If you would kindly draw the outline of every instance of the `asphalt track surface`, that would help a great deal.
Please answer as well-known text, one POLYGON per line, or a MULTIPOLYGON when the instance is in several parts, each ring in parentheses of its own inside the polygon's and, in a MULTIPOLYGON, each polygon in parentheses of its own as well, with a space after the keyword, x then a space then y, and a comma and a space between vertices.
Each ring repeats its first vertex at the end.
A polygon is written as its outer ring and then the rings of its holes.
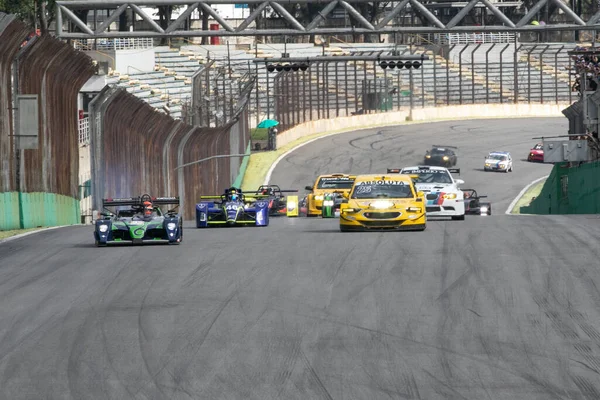
POLYGON ((567 119, 474 121, 405 126, 345 134, 311 143, 284 159, 274 171, 272 183, 301 188, 312 181, 316 174, 328 172, 376 172, 417 162, 427 147, 435 143, 460 145, 460 165, 466 185, 489 195, 495 211, 491 217, 468 216, 465 221, 430 221, 425 232, 374 232, 341 234, 334 219, 272 219, 270 227, 208 230, 186 229, 184 244, 177 246, 94 248, 91 226, 56 229, 0 244, 0 399, 476 399, 600 399, 600 274, 598 270, 600 226, 597 216, 505 216, 505 208, 525 184, 549 172, 549 166, 520 161, 533 143, 532 136, 564 133, 567 119), (486 151, 507 148, 516 156, 514 174, 480 172, 486 151))

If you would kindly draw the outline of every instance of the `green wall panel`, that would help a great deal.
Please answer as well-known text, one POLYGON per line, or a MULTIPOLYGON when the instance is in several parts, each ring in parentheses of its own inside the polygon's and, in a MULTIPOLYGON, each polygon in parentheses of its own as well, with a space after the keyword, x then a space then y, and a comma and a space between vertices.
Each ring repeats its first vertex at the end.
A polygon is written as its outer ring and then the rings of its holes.
POLYGON ((530 214, 600 214, 600 162, 592 162, 569 168, 567 163, 556 164, 537 198, 528 206, 521 207, 520 212, 530 214))
POLYGON ((12 192, 8 193, 0 193, 0 230, 6 230, 24 228, 45 227, 81 224, 80 209, 80 204, 79 200, 66 196, 49 193, 38 192, 34 193, 23 193, 12 192))
POLYGON ((6 192, 4 193, 0 193, 0 230, 8 230, 19 229, 20 225, 19 220, 18 193, 14 192, 6 192))

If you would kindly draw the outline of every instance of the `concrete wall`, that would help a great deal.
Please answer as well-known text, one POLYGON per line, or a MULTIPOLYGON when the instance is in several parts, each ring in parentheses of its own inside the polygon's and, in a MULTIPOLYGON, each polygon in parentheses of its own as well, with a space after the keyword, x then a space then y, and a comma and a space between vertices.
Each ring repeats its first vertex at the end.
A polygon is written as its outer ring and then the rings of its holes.
POLYGON ((155 49, 133 49, 131 50, 124 50, 88 51, 84 52, 92 58, 100 62, 108 62, 109 67, 123 74, 126 74, 140 72, 150 72, 154 71, 155 61, 155 49))
POLYGON ((405 111, 371 114, 312 121, 301 124, 278 134, 277 144, 279 148, 302 137, 322 132, 349 131, 362 128, 396 125, 411 121, 422 121, 474 119, 499 118, 540 117, 564 117, 561 111, 570 104, 493 104, 469 105, 414 109, 412 113, 405 111))

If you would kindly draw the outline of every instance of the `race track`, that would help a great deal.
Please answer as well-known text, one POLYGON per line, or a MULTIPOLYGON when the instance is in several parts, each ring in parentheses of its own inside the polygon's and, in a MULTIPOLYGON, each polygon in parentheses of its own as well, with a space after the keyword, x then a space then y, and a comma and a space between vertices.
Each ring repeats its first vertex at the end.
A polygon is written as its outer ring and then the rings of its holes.
POLYGON ((431 143, 459 145, 459 166, 466 185, 490 196, 495 214, 489 217, 468 216, 465 221, 430 221, 425 232, 376 232, 341 234, 336 220, 278 218, 267 228, 196 230, 189 223, 181 246, 94 248, 91 226, 47 231, 0 244, 0 399, 8 399, 440 399, 499 400, 600 399, 600 274, 598 270, 600 226, 597 216, 505 216, 506 207, 527 183, 549 173, 550 166, 523 162, 534 136, 565 133, 567 119, 472 121, 403 126, 344 134, 310 143, 284 159, 273 172, 272 183, 301 189, 323 172, 377 172, 418 162, 431 143), (516 159, 514 174, 479 172, 487 150, 508 149, 516 159))

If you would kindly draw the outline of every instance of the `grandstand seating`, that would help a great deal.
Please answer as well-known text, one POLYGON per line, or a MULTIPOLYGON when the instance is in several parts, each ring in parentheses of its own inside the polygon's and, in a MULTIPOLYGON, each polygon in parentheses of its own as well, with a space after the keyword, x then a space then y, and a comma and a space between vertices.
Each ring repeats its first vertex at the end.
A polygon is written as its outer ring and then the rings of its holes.
MULTIPOLYGON (((412 73, 412 100, 415 107, 459 104, 513 102, 516 94, 520 101, 552 103, 569 102, 577 96, 571 92, 572 79, 568 74, 569 58, 567 52, 576 44, 519 44, 515 65, 515 51, 512 44, 498 57, 505 45, 486 47, 472 51, 473 45, 463 53, 455 45, 446 58, 435 54, 428 48, 369 43, 357 44, 342 43, 326 47, 303 43, 299 44, 259 44, 257 48, 239 49, 234 47, 187 45, 178 50, 161 47, 155 49, 155 71, 133 73, 125 75, 112 71, 108 83, 124 88, 160 110, 167 105, 173 118, 182 118, 182 103, 189 102, 192 91, 191 76, 203 68, 209 59, 215 62, 208 71, 211 84, 211 114, 215 116, 222 114, 223 104, 234 104, 238 99, 242 82, 250 75, 258 75, 258 91, 253 91, 250 103, 250 116, 260 119, 266 117, 267 109, 274 118, 276 103, 274 93, 277 72, 268 73, 265 63, 253 63, 256 58, 280 58, 285 52, 291 57, 313 57, 319 55, 336 55, 389 53, 393 48, 402 53, 427 54, 430 59, 425 61, 423 68, 416 70, 382 69, 373 63, 356 62, 357 68, 344 62, 334 63, 319 67, 319 79, 314 71, 310 74, 311 82, 305 81, 307 95, 312 96, 313 108, 319 104, 321 117, 343 115, 363 109, 363 86, 377 87, 374 91, 391 93, 388 99, 395 109, 409 107, 410 77, 412 73), (338 82, 339 77, 346 77, 342 83, 338 82)), ((308 80, 309 74, 305 73, 303 77, 308 80)))

